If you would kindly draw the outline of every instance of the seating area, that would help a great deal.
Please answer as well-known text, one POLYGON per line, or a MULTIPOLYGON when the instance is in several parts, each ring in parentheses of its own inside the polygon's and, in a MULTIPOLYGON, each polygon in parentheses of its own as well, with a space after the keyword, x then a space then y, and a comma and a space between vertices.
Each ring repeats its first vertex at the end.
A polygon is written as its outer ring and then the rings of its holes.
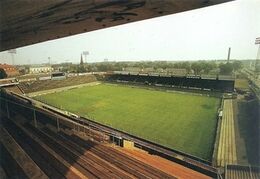
POLYGON ((7 78, 5 79, 0 79, 0 87, 11 86, 18 84, 18 81, 14 78, 7 78))
MULTIPOLYGON (((61 116, 55 116, 51 113, 46 113, 41 110, 37 110, 34 118, 30 109, 17 103, 8 103, 8 108, 4 105, 0 106, 0 114, 3 114, 0 130, 1 134, 0 145, 3 158, 0 162, 0 176, 6 176, 6 178, 94 178, 171 178, 177 178, 178 173, 169 174, 160 169, 153 167, 146 163, 138 160, 126 154, 120 150, 115 150, 108 142, 93 140, 90 134, 94 132, 99 139, 104 138, 105 135, 91 130, 86 126, 83 128, 82 124, 76 123, 61 116), (4 114, 7 109, 9 114, 4 114), (60 121, 58 124, 56 120, 60 121)), ((195 172, 185 167, 181 167, 185 172, 190 173, 192 179, 194 175, 199 177, 210 178, 200 173, 195 172)))
POLYGON ((260 177, 260 169, 259 167, 249 166, 233 165, 227 165, 225 173, 225 178, 230 179, 242 179, 246 178, 255 179, 259 179, 260 177))
POLYGON ((6 90, 14 92, 18 94, 23 94, 24 93, 21 89, 21 87, 20 89, 18 85, 14 85, 12 86, 5 87, 6 90))
POLYGON ((78 85, 82 84, 96 81, 96 77, 93 75, 85 75, 83 76, 79 76, 67 77, 66 79, 60 80, 38 80, 30 82, 21 82, 19 85, 19 86, 25 93, 29 93, 33 92, 46 90, 58 88, 70 86, 78 85))
POLYGON ((146 75, 120 74, 113 74, 107 76, 106 80, 110 81, 123 82, 127 82, 144 84, 157 85, 161 85, 174 87, 183 88, 187 88, 202 89, 202 90, 206 89, 215 91, 228 92, 233 92, 234 90, 234 80, 229 80, 209 79, 205 79, 198 76, 191 77, 181 76, 154 76, 146 75))

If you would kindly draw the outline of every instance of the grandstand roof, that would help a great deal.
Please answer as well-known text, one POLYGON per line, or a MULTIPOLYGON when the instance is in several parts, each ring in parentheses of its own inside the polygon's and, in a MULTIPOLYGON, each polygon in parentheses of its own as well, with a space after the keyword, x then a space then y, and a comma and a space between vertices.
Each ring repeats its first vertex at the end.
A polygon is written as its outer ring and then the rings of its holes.
POLYGON ((68 0, 50 1, 20 1, 2 0, 0 3, 1 8, 0 15, 0 30, 1 42, 0 51, 11 49, 37 43, 49 40, 56 39, 72 35, 110 27, 131 22, 167 15, 212 5, 230 1, 232 0, 147 0, 115 0, 111 1, 107 0, 77 1, 68 0))

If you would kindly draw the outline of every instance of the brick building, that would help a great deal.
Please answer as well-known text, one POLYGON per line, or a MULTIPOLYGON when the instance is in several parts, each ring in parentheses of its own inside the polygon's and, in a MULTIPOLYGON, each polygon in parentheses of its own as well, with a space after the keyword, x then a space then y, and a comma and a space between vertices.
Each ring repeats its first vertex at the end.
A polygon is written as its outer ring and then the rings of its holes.
POLYGON ((14 66, 6 64, 0 64, 0 68, 4 69, 5 73, 6 71, 7 77, 13 77, 19 75, 19 72, 14 66))

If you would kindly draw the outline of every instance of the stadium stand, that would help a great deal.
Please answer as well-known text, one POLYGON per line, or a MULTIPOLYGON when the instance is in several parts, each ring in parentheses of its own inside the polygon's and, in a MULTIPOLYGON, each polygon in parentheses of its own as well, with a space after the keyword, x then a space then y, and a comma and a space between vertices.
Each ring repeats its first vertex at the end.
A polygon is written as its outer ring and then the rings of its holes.
POLYGON ((22 89, 18 87, 19 82, 20 81, 15 78, 9 78, 7 79, 1 79, 0 82, 0 88, 3 88, 7 90, 12 91, 19 94, 23 94, 23 93, 22 89))
MULTIPOLYGON (((32 114, 22 106, 17 107, 17 104, 9 103, 10 119, 4 115, 2 121, 1 133, 4 133, 6 137, 1 139, 1 149, 7 149, 5 151, 4 163, 2 163, 2 168, 8 177, 12 177, 19 176, 23 178, 36 178, 27 175, 40 176, 46 176, 52 178, 137 178, 177 178, 180 174, 177 170, 172 174, 168 174, 161 170, 155 167, 145 163, 130 156, 121 151, 89 139, 81 137, 77 134, 77 129, 73 129, 70 134, 66 131, 69 129, 62 128, 59 130, 50 128, 51 123, 47 122, 49 117, 46 115, 40 115, 39 110, 37 113, 37 126, 35 126, 32 114), (10 154, 13 152, 17 153, 19 151, 26 160, 22 167, 16 166, 17 162, 20 162, 21 157, 12 159, 10 154), (12 147, 7 145, 8 140, 15 142, 16 146, 12 147), (38 166, 37 170, 32 170, 31 166, 36 167, 38 166), (13 111, 14 105, 16 106, 15 111, 13 111)), ((198 172, 180 166, 183 173, 187 173, 192 178, 209 178, 209 177, 198 172)), ((0 112, 7 110, 3 104, 0 108, 0 112)), ((53 124, 56 125, 55 120, 53 124)))
MULTIPOLYGON (((83 120, 70 118, 69 120, 60 113, 55 112, 54 110, 50 110, 50 106, 42 105, 33 100, 25 100, 30 98, 20 95, 15 95, 12 93, 9 94, 11 95, 3 96, 10 100, 8 106, 4 107, 4 104, 2 107, 4 111, 6 111, 15 109, 15 114, 20 114, 19 119, 15 119, 13 120, 24 121, 20 118, 25 117, 27 121, 30 121, 30 125, 34 125, 34 116, 37 116, 37 126, 39 127, 43 125, 49 128, 51 126, 55 128, 54 131, 57 131, 57 122, 60 129, 58 131, 62 131, 69 135, 75 134, 75 132, 85 134, 84 137, 87 133, 88 138, 95 140, 100 142, 108 140, 105 136, 109 134, 113 135, 118 135, 119 132, 111 128, 96 124, 96 123, 88 121, 87 119, 83 120), (36 106, 42 106, 41 108, 45 110, 47 109, 48 113, 37 111, 40 109, 37 109, 36 114, 33 115, 33 112, 31 108, 32 104, 36 106), (18 102, 29 107, 28 109, 22 106, 15 104, 18 102), (59 117, 58 123, 57 121, 57 114, 59 117), (102 130, 105 134, 101 134, 102 130), (11 103, 16 100, 16 103, 11 103), (93 129, 97 130, 94 133, 93 129), (82 124, 86 126, 83 128, 82 124), (23 97, 23 100, 20 98, 23 97)), ((161 155, 165 158, 169 158, 164 156, 170 156, 176 159, 171 161, 173 161, 198 172, 211 177, 215 177, 218 175, 216 169, 212 167, 208 164, 205 164, 199 161, 186 157, 181 157, 181 155, 176 155, 176 153, 168 151, 171 153, 166 155, 167 149, 161 148, 164 155, 161 155), (177 159, 175 156, 179 156, 177 159)), ((156 154, 157 155, 159 151, 155 145, 149 144, 151 145, 142 145, 145 146, 150 146, 149 148, 152 154, 156 154)), ((145 141, 141 142, 141 140, 136 138, 140 143, 145 143, 145 141)), ((7 115, 11 115, 7 111, 7 115)), ((190 178, 196 178, 195 176, 190 178)), ((133 137, 130 138, 133 139, 133 137)))
POLYGON ((16 78, 8 78, 6 79, 0 79, 0 87, 12 86, 20 83, 19 82, 16 78))
POLYGON ((16 93, 19 94, 24 94, 24 93, 21 88, 20 89, 18 85, 14 85, 16 86, 11 86, 5 87, 5 89, 16 93))
POLYGON ((66 76, 64 72, 56 72, 51 74, 51 79, 54 80, 59 80, 66 79, 66 76))
POLYGON ((19 86, 25 93, 29 93, 39 91, 58 88, 62 87, 78 85, 82 84, 96 81, 96 77, 93 75, 86 75, 82 76, 77 76, 69 77, 65 79, 59 80, 39 80, 28 82, 21 82, 19 85, 19 86))
POLYGON ((233 106, 232 99, 225 99, 224 101, 223 112, 223 116, 221 120, 221 124, 220 135, 218 150, 217 159, 217 166, 219 166, 223 167, 227 164, 237 164, 237 156, 235 140, 234 118, 233 110, 233 106))
POLYGON ((111 74, 106 76, 106 80, 108 81, 119 82, 125 82, 144 84, 155 85, 159 85, 182 88, 188 88, 195 89, 208 90, 226 92, 233 92, 234 90, 234 80, 230 80, 210 79, 206 79, 202 78, 199 76, 167 76, 140 74, 111 74))
POLYGON ((259 179, 260 177, 260 168, 258 167, 249 166, 233 165, 227 165, 225 171, 225 179, 259 179))

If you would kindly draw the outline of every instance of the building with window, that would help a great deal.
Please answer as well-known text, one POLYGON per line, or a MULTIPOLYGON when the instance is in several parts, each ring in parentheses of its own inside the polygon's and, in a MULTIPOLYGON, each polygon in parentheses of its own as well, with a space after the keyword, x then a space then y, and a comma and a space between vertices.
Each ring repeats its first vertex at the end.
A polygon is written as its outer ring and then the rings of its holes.
POLYGON ((30 74, 41 73, 48 73, 53 71, 53 68, 50 66, 45 65, 41 65, 39 66, 32 66, 29 68, 29 72, 30 74))
POLYGON ((0 64, 0 68, 1 68, 6 72, 7 76, 7 77, 11 77, 18 76, 19 75, 19 71, 17 70, 15 66, 10 65, 6 64, 0 64))

